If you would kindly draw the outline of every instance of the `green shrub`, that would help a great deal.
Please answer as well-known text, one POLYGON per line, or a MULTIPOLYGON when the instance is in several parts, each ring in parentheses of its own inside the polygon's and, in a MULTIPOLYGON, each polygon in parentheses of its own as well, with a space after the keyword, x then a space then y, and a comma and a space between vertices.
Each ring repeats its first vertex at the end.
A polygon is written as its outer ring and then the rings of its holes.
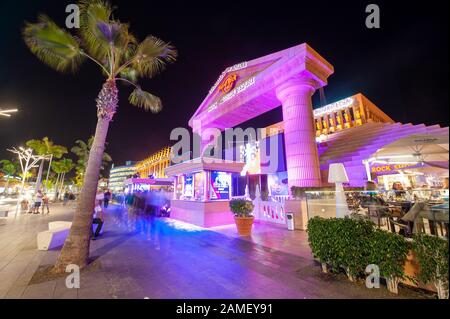
POLYGON ((252 201, 241 199, 232 199, 229 204, 230 209, 235 216, 238 217, 251 217, 254 209, 254 205, 253 205, 252 201))
POLYGON ((363 274, 368 263, 368 239, 374 229, 374 224, 366 220, 353 220, 348 218, 342 219, 333 218, 329 219, 325 219, 320 217, 314 217, 308 223, 308 238, 313 255, 320 260, 320 262, 329 264, 335 271, 342 267, 346 270, 347 274, 350 278, 363 274))
POLYGON ((321 263, 325 263, 332 264, 332 261, 336 259, 334 255, 333 242, 333 236, 331 232, 331 225, 332 221, 318 216, 309 220, 307 232, 308 232, 308 238, 309 244, 311 248, 313 256, 318 259, 321 263))
POLYGON ((433 283, 437 287, 442 284, 442 288, 447 290, 447 295, 448 297, 449 265, 449 246, 448 241, 435 236, 432 236, 424 234, 418 234, 414 236, 413 250, 418 260, 420 270, 418 275, 418 279, 425 283, 433 283))
POLYGON ((404 267, 410 248, 410 243, 402 236, 382 230, 376 229, 368 239, 368 243, 367 247, 369 255, 369 264, 374 264, 378 266, 380 271, 380 275, 386 279, 390 279, 394 278, 401 279, 405 278, 404 267))

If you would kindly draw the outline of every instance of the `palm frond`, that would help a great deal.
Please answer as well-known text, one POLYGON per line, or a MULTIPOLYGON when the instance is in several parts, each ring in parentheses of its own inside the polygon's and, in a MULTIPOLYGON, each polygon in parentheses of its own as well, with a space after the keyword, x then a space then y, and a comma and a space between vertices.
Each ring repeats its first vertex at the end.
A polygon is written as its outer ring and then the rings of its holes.
POLYGON ((153 95, 139 88, 136 88, 131 94, 129 98, 129 102, 134 105, 143 108, 152 112, 153 113, 158 113, 162 108, 162 104, 160 98, 153 95))
POLYGON ((80 3, 80 19, 81 21, 80 34, 86 45, 88 52, 102 63, 109 69, 111 60, 114 60, 114 68, 118 68, 127 50, 129 45, 137 42, 135 37, 130 33, 128 24, 122 23, 120 21, 111 19, 112 9, 109 3, 103 0, 82 0, 80 3), (114 54, 114 59, 110 57, 114 54))
POLYGON ((109 50, 109 42, 102 31, 101 27, 109 24, 111 15, 113 10, 109 2, 101 0, 79 0, 80 14, 80 26, 79 33, 84 42, 89 54, 104 63, 109 50))
POLYGON ((79 42, 76 37, 72 36, 70 33, 56 25, 51 19, 44 15, 39 15, 37 23, 26 23, 26 24, 22 32, 25 43, 34 54, 44 63, 60 72, 70 71, 75 72, 78 68, 84 59, 80 52, 79 42))
POLYGON ((136 82, 138 77, 137 72, 135 69, 131 68, 126 68, 122 71, 120 72, 120 76, 123 78, 127 79, 133 82, 136 82))
POLYGON ((163 70, 164 70, 166 64, 172 62, 176 61, 177 53, 176 49, 174 47, 158 38, 153 36, 149 36, 137 46, 132 66, 138 73, 141 77, 147 77, 151 78, 163 70))

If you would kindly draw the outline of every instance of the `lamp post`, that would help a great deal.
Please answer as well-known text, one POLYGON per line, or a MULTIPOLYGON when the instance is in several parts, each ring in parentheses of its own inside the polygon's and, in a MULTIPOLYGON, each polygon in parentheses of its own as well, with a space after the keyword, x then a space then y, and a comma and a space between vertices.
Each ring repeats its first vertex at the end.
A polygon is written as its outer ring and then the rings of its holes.
POLYGON ((17 155, 18 157, 22 172, 22 179, 20 193, 21 196, 18 197, 18 201, 17 203, 15 217, 17 217, 18 209, 20 202, 21 198, 24 194, 24 187, 27 177, 28 172, 31 168, 36 167, 36 165, 40 160, 44 160, 42 156, 33 155, 33 152, 31 148, 25 149, 23 147, 19 147, 19 149, 13 148, 7 150, 17 155))
POLYGON ((334 163, 329 165, 329 172, 328 183, 335 183, 336 190, 335 194, 336 204, 336 218, 343 218, 348 215, 349 215, 349 211, 343 186, 343 183, 348 183, 349 181, 344 165, 341 163, 334 163))
POLYGON ((18 112, 18 109, 4 109, 0 108, 0 116, 7 117, 11 117, 11 113, 15 113, 18 112))

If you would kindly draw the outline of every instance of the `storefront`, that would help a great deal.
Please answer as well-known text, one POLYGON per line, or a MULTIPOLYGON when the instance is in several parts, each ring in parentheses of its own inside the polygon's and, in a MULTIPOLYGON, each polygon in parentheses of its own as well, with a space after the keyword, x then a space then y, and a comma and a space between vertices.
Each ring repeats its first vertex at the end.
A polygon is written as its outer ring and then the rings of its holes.
POLYGON ((244 163, 208 158, 199 158, 188 161, 166 168, 166 174, 174 180, 174 189, 173 198, 171 201, 171 218, 187 222, 203 227, 210 227, 234 223, 233 216, 229 209, 229 202, 233 194, 232 180, 242 172, 244 163))

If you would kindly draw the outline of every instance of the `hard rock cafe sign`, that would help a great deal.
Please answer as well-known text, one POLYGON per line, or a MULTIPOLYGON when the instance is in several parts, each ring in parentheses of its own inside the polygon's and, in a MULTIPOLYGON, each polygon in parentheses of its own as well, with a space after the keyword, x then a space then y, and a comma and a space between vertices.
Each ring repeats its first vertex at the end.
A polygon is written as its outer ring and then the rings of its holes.
POLYGON ((219 90, 224 93, 228 93, 235 87, 238 77, 238 75, 236 74, 232 74, 228 76, 227 76, 223 82, 219 85, 219 90))

